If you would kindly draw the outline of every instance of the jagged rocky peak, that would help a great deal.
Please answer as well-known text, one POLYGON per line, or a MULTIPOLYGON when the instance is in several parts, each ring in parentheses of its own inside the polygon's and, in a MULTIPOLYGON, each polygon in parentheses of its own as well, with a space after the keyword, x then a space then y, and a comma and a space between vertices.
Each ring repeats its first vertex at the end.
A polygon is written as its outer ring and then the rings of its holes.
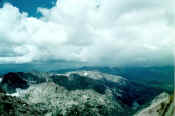
POLYGON ((4 75, 1 79, 0 85, 3 90, 9 93, 13 93, 16 92, 17 87, 18 88, 23 89, 27 89, 31 84, 35 84, 45 82, 49 79, 46 78, 49 78, 49 74, 47 73, 31 72, 32 73, 24 72, 9 72, 9 73, 4 75))
POLYGON ((5 74, 2 80, 0 86, 1 84, 1 88, 5 91, 9 92, 10 93, 16 92, 16 88, 18 88, 25 89, 29 87, 29 85, 26 80, 22 79, 17 73, 11 73, 13 72, 6 74, 5 74))

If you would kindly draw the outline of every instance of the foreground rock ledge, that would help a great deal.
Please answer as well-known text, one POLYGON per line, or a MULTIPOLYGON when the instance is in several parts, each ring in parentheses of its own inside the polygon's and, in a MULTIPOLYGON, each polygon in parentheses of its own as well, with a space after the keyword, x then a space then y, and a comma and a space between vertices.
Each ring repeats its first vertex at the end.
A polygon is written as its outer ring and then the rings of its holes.
POLYGON ((173 96, 171 96, 166 93, 163 93, 161 94, 154 99, 150 105, 151 106, 149 106, 141 111, 134 116, 175 116, 175 112, 174 114, 175 109, 173 99, 174 99, 173 96))

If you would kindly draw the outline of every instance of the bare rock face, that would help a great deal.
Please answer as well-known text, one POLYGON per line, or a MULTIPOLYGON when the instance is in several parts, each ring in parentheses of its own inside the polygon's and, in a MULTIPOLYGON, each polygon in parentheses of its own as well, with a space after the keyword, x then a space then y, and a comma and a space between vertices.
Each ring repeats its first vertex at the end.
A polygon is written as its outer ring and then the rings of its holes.
POLYGON ((115 115, 125 116, 130 114, 130 110, 129 109, 130 105, 132 105, 132 97, 134 97, 134 91, 132 95, 132 93, 130 87, 131 86, 127 79, 124 78, 119 76, 115 76, 97 72, 88 71, 84 71, 80 72, 72 72, 65 74, 56 74, 51 76, 52 81, 39 84, 30 87, 26 90, 22 96, 22 98, 26 100, 30 104, 43 104, 43 106, 47 106, 48 110, 52 112, 47 114, 48 116, 52 115, 57 116, 117 116, 115 115), (126 103, 122 102, 125 101, 126 103))
POLYGON ((167 94, 167 93, 163 93, 161 94, 154 99, 150 105, 151 106, 149 106, 141 111, 134 116, 174 116, 174 111, 175 109, 173 101, 173 97, 167 94))
POLYGON ((115 101, 109 90, 108 96, 104 95, 102 95, 92 90, 75 90, 71 91, 67 90, 64 88, 51 82, 52 83, 43 83, 34 87, 29 88, 25 95, 24 94, 24 98, 26 98, 29 103, 36 104, 42 104, 46 105, 49 110, 52 110, 51 114, 54 114, 55 116, 59 115, 66 116, 110 116, 115 116, 115 114, 120 114, 124 116, 125 111, 119 102, 115 101))

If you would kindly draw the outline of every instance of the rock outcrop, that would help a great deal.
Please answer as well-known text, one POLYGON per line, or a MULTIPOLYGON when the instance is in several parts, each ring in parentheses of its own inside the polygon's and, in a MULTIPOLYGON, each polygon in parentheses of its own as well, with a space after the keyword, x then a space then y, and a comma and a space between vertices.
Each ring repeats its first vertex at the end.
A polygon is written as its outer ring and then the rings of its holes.
POLYGON ((161 94, 154 99, 150 105, 151 106, 149 106, 146 108, 145 108, 134 116, 173 116, 175 115, 174 113, 175 109, 173 100, 174 98, 166 93, 163 93, 161 94))

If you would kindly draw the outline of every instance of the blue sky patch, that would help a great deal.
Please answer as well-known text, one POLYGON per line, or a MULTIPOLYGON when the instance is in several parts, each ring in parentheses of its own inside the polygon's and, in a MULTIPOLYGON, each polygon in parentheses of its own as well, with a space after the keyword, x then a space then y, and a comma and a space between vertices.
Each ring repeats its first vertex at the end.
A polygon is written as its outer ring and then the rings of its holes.
POLYGON ((0 6, 2 7, 4 3, 9 3, 18 8, 19 8, 20 12, 27 12, 29 16, 40 17, 41 15, 41 14, 37 12, 37 8, 41 7, 44 8, 53 8, 51 7, 55 6, 57 0, 0 0, 0 6))

